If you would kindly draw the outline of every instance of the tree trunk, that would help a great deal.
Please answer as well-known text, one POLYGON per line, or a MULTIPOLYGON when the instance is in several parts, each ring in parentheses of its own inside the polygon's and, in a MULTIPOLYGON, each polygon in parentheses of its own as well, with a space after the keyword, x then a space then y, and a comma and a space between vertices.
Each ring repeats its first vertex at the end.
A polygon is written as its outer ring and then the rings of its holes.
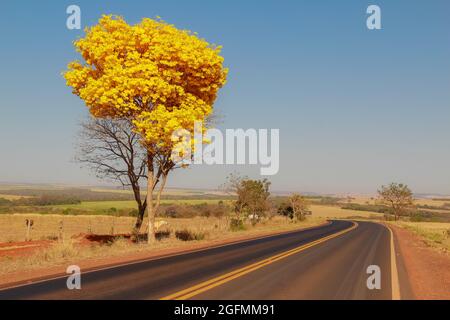
POLYGON ((153 165, 149 163, 148 177, 147 188, 147 201, 148 225, 148 244, 156 243, 155 242, 156 240, 154 227, 155 219, 155 213, 153 203, 153 192, 154 182, 153 165))
POLYGON ((152 156, 148 155, 148 168, 147 191, 146 204, 148 216, 148 243, 151 244, 156 241, 155 230, 155 216, 160 205, 161 195, 166 183, 168 173, 173 166, 167 167, 169 166, 163 167, 159 166, 155 176, 155 168, 153 164, 153 160, 152 156), (157 185, 160 181, 162 175, 162 180, 156 194, 156 200, 154 203, 153 193, 157 185))
POLYGON ((137 179, 132 181, 132 186, 134 197, 138 207, 138 212, 136 222, 134 227, 135 231, 139 232, 141 227, 145 212, 146 207, 145 200, 143 205, 142 203, 140 189, 137 179))
POLYGON ((143 221, 145 213, 146 207, 145 205, 142 205, 138 206, 138 213, 134 228, 133 233, 136 238, 139 236, 140 231, 143 221))
POLYGON ((139 209, 137 220, 136 220, 134 228, 135 229, 135 233, 139 233, 140 229, 142 225, 143 219, 143 212, 141 216, 141 209, 139 209))

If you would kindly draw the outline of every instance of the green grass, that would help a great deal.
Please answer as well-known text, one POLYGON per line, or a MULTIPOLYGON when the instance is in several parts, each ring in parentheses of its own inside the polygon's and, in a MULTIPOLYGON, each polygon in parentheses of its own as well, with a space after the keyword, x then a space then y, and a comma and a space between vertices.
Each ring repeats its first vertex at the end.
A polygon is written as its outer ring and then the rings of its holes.
POLYGON ((122 209, 132 209, 136 207, 135 201, 86 201, 79 204, 72 204, 56 205, 51 207, 59 208, 70 209, 91 210, 106 210, 111 208, 122 209))
MULTIPOLYGON (((180 189, 174 189, 170 188, 163 191, 163 195, 189 196, 197 195, 201 196, 202 195, 209 194, 209 192, 207 191, 188 190, 180 189)), ((133 191, 131 190, 125 189, 101 188, 91 188, 90 191, 95 192, 105 192, 109 193, 128 194, 133 195, 133 191)))
POLYGON ((450 223, 428 222, 401 222, 400 225, 409 230, 413 231, 425 240, 430 246, 442 248, 447 251, 450 251, 450 223))
MULTIPOLYGON (((135 209, 137 205, 136 205, 135 201, 84 201, 79 204, 59 205, 52 206, 52 207, 66 209, 70 209, 91 210, 95 211, 102 210, 107 210, 111 208, 122 209, 135 209)), ((214 199, 188 199, 184 200, 161 200, 161 204, 189 204, 191 205, 196 204, 207 203, 216 204, 220 200, 214 199)))

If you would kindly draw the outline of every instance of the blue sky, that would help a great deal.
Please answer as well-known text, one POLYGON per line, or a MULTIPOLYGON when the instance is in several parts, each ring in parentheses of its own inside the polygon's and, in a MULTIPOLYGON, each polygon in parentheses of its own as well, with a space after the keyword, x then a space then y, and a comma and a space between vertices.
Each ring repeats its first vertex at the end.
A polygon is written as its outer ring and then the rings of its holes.
MULTIPOLYGON (((68 62, 78 57, 71 42, 84 34, 80 31, 65 28, 67 5, 74 4, 81 6, 83 27, 95 24, 101 14, 117 14, 134 24, 144 17, 159 16, 178 27, 195 31, 210 42, 222 45, 226 65, 230 70, 228 81, 216 103, 216 108, 223 117, 222 128, 280 128, 280 172, 271 178, 274 189, 323 192, 375 192, 380 185, 395 181, 408 183, 416 192, 450 193, 450 2, 446 1, 221 1, 2 1, 0 12, 0 33, 2 44, 0 52, 0 182, 101 183, 72 161, 79 121, 88 114, 86 108, 78 97, 72 95, 61 76, 68 62), (369 4, 380 5, 382 13, 382 30, 369 31, 366 27, 366 9, 369 4)), ((216 188, 228 173, 236 170, 258 178, 258 166, 202 166, 176 172, 170 180, 170 186, 216 188)))

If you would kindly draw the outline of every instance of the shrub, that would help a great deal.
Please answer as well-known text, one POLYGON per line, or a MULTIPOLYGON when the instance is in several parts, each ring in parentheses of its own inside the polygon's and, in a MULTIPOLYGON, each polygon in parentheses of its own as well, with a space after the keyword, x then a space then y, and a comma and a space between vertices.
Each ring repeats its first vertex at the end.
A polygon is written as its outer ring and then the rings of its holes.
POLYGON ((175 232, 175 235, 177 239, 184 241, 203 240, 204 240, 206 235, 202 232, 198 232, 198 233, 185 229, 183 230, 179 230, 175 232))
POLYGON ((196 216, 213 217, 220 217, 224 216, 227 212, 228 208, 224 205, 203 203, 199 204, 180 204, 162 205, 160 211, 162 216, 174 218, 191 218, 196 216))
POLYGON ((445 237, 450 238, 450 228, 445 231, 444 232, 445 237))
POLYGON ((0 198, 0 206, 7 206, 12 204, 13 203, 9 200, 4 198, 0 198))
POLYGON ((166 216, 172 218, 174 218, 178 216, 178 214, 176 206, 168 206, 170 207, 166 208, 165 213, 166 216))
POLYGON ((337 205, 341 200, 340 198, 330 197, 326 196, 328 197, 320 197, 317 203, 323 205, 337 205))
POLYGON ((245 226, 243 220, 236 218, 232 218, 230 221, 230 230, 234 232, 237 231, 245 230, 245 226))
POLYGON ((171 233, 171 231, 167 230, 163 230, 161 231, 157 231, 155 234, 155 236, 157 240, 161 240, 165 238, 169 238, 171 233))
POLYGON ((129 211, 128 215, 132 217, 136 217, 138 216, 138 212, 140 212, 136 209, 133 209, 129 211))
POLYGON ((27 198, 22 198, 14 201, 14 205, 39 206, 62 205, 80 204, 81 200, 73 196, 64 194, 43 194, 37 197, 27 198))
POLYGON ((285 216, 291 219, 295 218, 294 217, 294 214, 292 206, 286 202, 282 202, 278 207, 277 211, 279 215, 285 216))
POLYGON ((65 259, 77 257, 80 253, 80 249, 76 247, 72 241, 66 242, 58 242, 46 249, 38 251, 34 256, 30 257, 35 263, 40 263, 46 261, 54 261, 60 259, 65 259))
POLYGON ((431 221, 433 217, 433 214, 429 212, 425 211, 415 211, 411 213, 410 217, 410 221, 416 222, 427 221, 431 221))
POLYGON ((387 207, 383 205, 365 205, 353 203, 349 204, 348 204, 341 207, 343 209, 361 211, 365 211, 383 213, 390 213, 390 209, 387 207))

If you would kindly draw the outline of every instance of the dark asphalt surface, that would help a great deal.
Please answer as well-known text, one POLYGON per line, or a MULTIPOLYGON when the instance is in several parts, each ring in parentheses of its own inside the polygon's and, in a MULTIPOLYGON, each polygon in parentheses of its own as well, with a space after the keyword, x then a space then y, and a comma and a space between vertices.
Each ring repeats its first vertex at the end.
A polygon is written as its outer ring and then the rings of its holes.
MULTIPOLYGON (((391 299, 390 235, 388 229, 381 225, 368 222, 359 222, 358 228, 266 266, 197 295, 193 299, 391 299), (368 265, 378 265, 381 269, 381 290, 368 290, 366 284, 367 277, 366 270, 368 265)), ((81 275, 81 290, 68 290, 66 286, 66 278, 55 279, 0 291, 0 299, 157 299, 250 264, 346 229, 353 225, 350 221, 336 221, 329 225, 317 227, 312 229, 273 236, 180 255, 125 265, 103 270, 88 272, 81 275)))

